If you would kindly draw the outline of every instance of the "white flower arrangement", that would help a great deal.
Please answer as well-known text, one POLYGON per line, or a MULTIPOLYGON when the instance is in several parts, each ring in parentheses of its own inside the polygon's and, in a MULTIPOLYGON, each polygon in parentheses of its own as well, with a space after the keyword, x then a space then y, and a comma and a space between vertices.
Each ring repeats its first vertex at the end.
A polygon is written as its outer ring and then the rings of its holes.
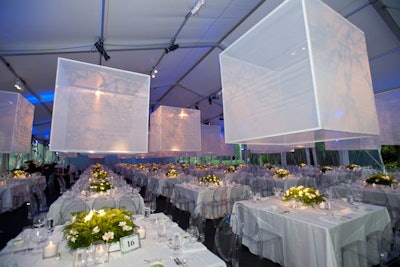
POLYGON ((311 187, 299 186, 295 187, 292 187, 287 190, 286 191, 283 196, 283 201, 287 201, 294 200, 299 201, 307 205, 313 206, 322 202, 325 201, 324 195, 319 192, 319 190, 317 190, 311 187))
POLYGON ((94 242, 98 240, 102 240, 106 243, 111 243, 119 241, 120 238, 133 234, 136 229, 136 225, 131 220, 131 213, 125 209, 119 208, 117 209, 112 209, 106 210, 102 209, 97 211, 93 210, 75 213, 71 220, 66 225, 63 230, 63 235, 67 242, 68 247, 73 250, 76 249, 89 246, 94 242))

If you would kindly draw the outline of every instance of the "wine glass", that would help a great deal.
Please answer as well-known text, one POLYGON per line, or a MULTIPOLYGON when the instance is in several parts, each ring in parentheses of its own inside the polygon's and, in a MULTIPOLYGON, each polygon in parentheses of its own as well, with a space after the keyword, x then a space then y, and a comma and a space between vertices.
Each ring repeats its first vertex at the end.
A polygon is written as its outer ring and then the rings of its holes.
POLYGON ((158 221, 158 235, 161 243, 162 242, 165 240, 165 235, 166 237, 167 231, 166 220, 162 218, 161 217, 158 221))
POLYGON ((35 228, 39 228, 43 227, 46 223, 46 215, 44 213, 40 213, 36 215, 33 218, 32 223, 35 228))
POLYGON ((190 246, 193 246, 198 239, 200 234, 197 226, 190 226, 187 231, 190 237, 190 243, 189 241, 190 246))
POLYGON ((150 204, 150 210, 152 214, 155 212, 156 208, 156 199, 153 199, 150 204))

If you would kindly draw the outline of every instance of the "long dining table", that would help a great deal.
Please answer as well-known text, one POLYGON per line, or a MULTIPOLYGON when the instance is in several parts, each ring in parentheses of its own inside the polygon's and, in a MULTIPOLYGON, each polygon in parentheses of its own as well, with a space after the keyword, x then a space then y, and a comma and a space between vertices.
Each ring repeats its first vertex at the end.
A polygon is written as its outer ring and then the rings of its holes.
POLYGON ((232 201, 234 198, 243 199, 250 195, 250 187, 246 185, 232 183, 228 183, 225 185, 219 185, 205 186, 204 184, 200 184, 196 182, 190 183, 175 184, 174 191, 175 195, 182 196, 195 204, 186 206, 178 203, 174 203, 179 209, 187 211, 195 215, 200 215, 208 219, 214 219, 219 218, 231 212, 233 205, 232 201), (217 190, 226 190, 220 204, 214 200, 214 195, 217 190))
MULTIPOLYGON (((252 212, 258 220, 259 227, 264 228, 280 236, 282 241, 282 256, 274 249, 263 248, 262 257, 266 258, 285 266, 297 267, 312 266, 338 267, 343 266, 363 266, 356 257, 342 257, 342 248, 356 242, 364 244, 365 251, 360 251, 364 256, 368 255, 375 264, 379 264, 379 259, 377 253, 377 247, 373 244, 367 244, 366 236, 382 231, 390 221, 388 210, 384 207, 359 203, 354 205, 337 200, 331 202, 331 210, 310 207, 290 208, 288 202, 284 202, 278 197, 267 197, 258 201, 248 200, 236 202, 233 208, 233 213, 239 213, 238 207, 239 203, 247 207, 248 212, 252 212)), ((243 236, 243 243, 253 254, 257 254, 257 247, 248 236, 243 236)))
MULTIPOLYGON (((221 259, 210 251, 205 245, 199 242, 195 242, 192 246, 183 245, 179 253, 173 252, 169 241, 176 232, 182 236, 182 240, 189 240, 184 231, 175 223, 171 223, 167 230, 167 241, 161 241, 158 239, 156 219, 161 218, 167 219, 166 214, 160 213, 154 213, 149 219, 139 215, 135 215, 135 224, 142 227, 146 227, 146 237, 140 240, 140 248, 124 253, 118 250, 109 253, 108 262, 101 263, 101 266, 119 266, 134 267, 141 266, 148 267, 157 262, 162 264, 166 267, 179 266, 175 263, 174 259, 178 258, 182 261, 186 262, 186 266, 195 267, 202 267, 206 266, 213 267, 226 267, 226 263, 221 259)), ((74 257, 75 253, 67 248, 66 242, 62 237, 62 226, 56 226, 54 231, 49 235, 48 239, 55 243, 59 243, 59 257, 44 259, 42 257, 42 253, 36 253, 31 244, 19 246, 13 245, 13 240, 18 239, 22 237, 22 233, 10 241, 5 248, 0 251, 0 266, 27 266, 38 267, 45 266, 49 267, 74 266, 74 257)))

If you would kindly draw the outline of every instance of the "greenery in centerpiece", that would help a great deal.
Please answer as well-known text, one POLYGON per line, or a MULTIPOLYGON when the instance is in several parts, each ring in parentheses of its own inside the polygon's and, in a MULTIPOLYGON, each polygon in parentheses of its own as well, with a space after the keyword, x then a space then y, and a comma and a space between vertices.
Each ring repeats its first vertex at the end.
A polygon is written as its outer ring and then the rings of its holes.
POLYGON ((198 162, 196 162, 195 165, 197 169, 205 170, 208 168, 206 166, 198 162))
POLYGON ((222 182, 221 178, 220 178, 213 174, 209 174, 209 175, 204 176, 199 179, 199 182, 207 184, 214 184, 221 185, 222 183, 222 182))
POLYGON ((307 166, 307 164, 305 163, 299 163, 298 166, 299 168, 303 168, 307 166))
POLYGON ((95 172, 93 172, 92 177, 95 179, 104 179, 108 176, 108 172, 107 172, 103 170, 99 170, 95 172))
POLYGON ((264 166, 265 168, 269 169, 269 170, 277 168, 275 167, 277 166, 267 163, 265 163, 264 166))
POLYGON ((371 184, 387 185, 389 186, 393 183, 397 184, 398 183, 397 179, 394 178, 388 175, 381 173, 377 173, 372 175, 364 181, 366 181, 366 183, 371 184))
POLYGON ((158 172, 158 166, 153 165, 153 167, 152 165, 149 169, 149 172, 158 172))
POLYGON ((25 178, 26 176, 26 172, 23 170, 14 170, 12 173, 12 177, 17 178, 25 178))
POLYGON ((324 166, 320 168, 320 170, 323 174, 324 173, 328 171, 332 171, 334 169, 332 167, 328 166, 324 166))
POLYGON ((322 202, 325 201, 324 195, 314 188, 310 187, 300 186, 296 186, 298 187, 292 187, 287 190, 286 191, 283 196, 283 201, 287 201, 294 200, 299 201, 307 205, 313 206, 322 202))
POLYGON ((280 178, 283 178, 289 175, 290 175, 290 171, 289 171, 285 169, 278 169, 273 172, 273 176, 276 176, 280 178))
POLYGON ((106 179, 99 179, 95 181, 90 183, 90 189, 91 191, 99 193, 100 192, 105 192, 108 190, 113 188, 113 185, 106 179))
POLYGON ((347 164, 345 168, 349 170, 359 169, 361 167, 359 165, 353 164, 347 164))
POLYGON ((63 229, 63 237, 66 239, 68 247, 73 250, 84 247, 88 247, 94 242, 98 240, 102 240, 106 243, 111 243, 119 241, 120 238, 133 234, 135 231, 137 226, 131 221, 131 213, 123 208, 119 208, 115 209, 102 209, 97 211, 93 210, 74 213, 71 219, 63 229))
POLYGON ((103 170, 103 166, 99 163, 94 163, 96 164, 92 165, 92 168, 91 168, 93 172, 98 172, 102 170, 103 170))
POLYGON ((174 177, 178 176, 179 172, 177 170, 173 169, 170 169, 164 174, 168 177, 174 177))
POLYGON ((232 166, 227 166, 224 170, 225 173, 235 173, 236 171, 236 167, 231 165, 232 166))

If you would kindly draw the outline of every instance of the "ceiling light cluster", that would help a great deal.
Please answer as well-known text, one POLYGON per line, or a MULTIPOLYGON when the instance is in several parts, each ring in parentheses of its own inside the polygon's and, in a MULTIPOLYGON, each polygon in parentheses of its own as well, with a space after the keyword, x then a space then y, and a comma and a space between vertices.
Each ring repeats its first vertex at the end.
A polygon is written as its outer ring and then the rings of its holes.
POLYGON ((172 43, 168 48, 165 48, 165 53, 168 53, 175 50, 179 48, 179 45, 177 44, 172 43))
POLYGON ((150 76, 151 74, 151 78, 153 78, 153 79, 157 77, 155 76, 159 73, 158 72, 157 66, 154 66, 152 70, 150 76))

